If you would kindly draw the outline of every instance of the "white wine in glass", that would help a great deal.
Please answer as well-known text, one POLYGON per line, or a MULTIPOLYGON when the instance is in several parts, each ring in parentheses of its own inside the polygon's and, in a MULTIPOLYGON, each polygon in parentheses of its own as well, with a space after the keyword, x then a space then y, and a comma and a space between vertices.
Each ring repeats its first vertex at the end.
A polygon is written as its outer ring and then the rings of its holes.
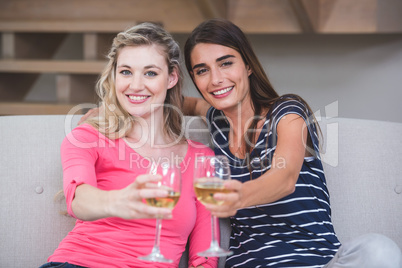
MULTIPOLYGON (((204 204, 211 204, 220 205, 224 202, 217 200, 213 197, 215 193, 226 193, 231 191, 224 188, 224 183, 226 180, 230 180, 230 171, 229 162, 226 156, 202 156, 196 158, 194 172, 194 189, 198 200, 204 204)), ((209 248, 205 251, 197 253, 199 256, 208 257, 221 257, 230 255, 234 252, 221 248, 216 238, 216 233, 215 225, 217 221, 215 216, 211 216, 211 243, 209 248)))
MULTIPOLYGON (((155 198, 151 198, 145 199, 146 203, 151 206, 157 207, 161 207, 173 209, 179 200, 181 191, 181 172, 180 167, 168 162, 164 162, 159 165, 152 163, 148 173, 154 175, 158 174, 162 176, 161 180, 156 183, 151 183, 147 184, 147 187, 152 188, 165 189, 168 193, 168 197, 155 198)), ((139 259, 156 262, 165 262, 169 263, 173 262, 173 261, 163 256, 160 250, 160 236, 162 224, 162 219, 158 217, 156 220, 156 232, 154 244, 152 251, 149 255, 139 257, 139 259)))

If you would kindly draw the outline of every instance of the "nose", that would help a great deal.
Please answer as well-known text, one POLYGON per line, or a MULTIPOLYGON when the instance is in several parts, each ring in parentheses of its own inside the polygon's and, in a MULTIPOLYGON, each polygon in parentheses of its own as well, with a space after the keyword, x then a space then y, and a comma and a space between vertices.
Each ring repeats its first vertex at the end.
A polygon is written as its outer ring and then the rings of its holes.
POLYGON ((223 77, 221 72, 218 68, 214 68, 212 69, 211 70, 211 81, 214 86, 220 85, 223 81, 223 77))
POLYGON ((130 89, 138 91, 138 90, 142 90, 144 88, 144 84, 141 75, 134 75, 131 77, 130 84, 130 89))

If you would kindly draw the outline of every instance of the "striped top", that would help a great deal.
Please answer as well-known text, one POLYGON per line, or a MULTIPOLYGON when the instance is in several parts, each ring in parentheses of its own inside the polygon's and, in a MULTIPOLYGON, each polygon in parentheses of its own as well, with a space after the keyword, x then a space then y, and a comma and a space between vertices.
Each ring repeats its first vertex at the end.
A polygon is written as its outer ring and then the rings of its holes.
POLYGON ((268 114, 263 129, 260 134, 255 147, 250 155, 251 175, 245 159, 236 158, 229 150, 228 141, 230 125, 222 111, 217 110, 212 107, 208 110, 207 117, 214 145, 216 155, 226 155, 229 159, 231 167, 232 178, 243 182, 257 178, 270 169, 272 156, 276 147, 276 127, 281 118, 288 114, 296 114, 300 116, 306 121, 314 149, 311 153, 315 156, 305 158, 296 185, 295 192, 275 202, 241 209, 231 219, 232 232, 230 239, 230 249, 235 253, 226 259, 226 267, 322 267, 332 259, 340 245, 335 233, 331 220, 331 211, 327 187, 319 152, 319 142, 316 127, 309 120, 310 113, 304 104, 285 95, 276 103, 268 114), (271 113, 273 117, 271 125, 269 118, 271 113))

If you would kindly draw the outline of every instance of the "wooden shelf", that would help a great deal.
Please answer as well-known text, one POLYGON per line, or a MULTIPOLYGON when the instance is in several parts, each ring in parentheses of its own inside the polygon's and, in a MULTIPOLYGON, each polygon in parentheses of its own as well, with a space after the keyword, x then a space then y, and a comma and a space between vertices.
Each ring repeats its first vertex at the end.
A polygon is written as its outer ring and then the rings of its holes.
POLYGON ((87 32, 104 33, 117 33, 129 27, 137 24, 137 21, 101 20, 92 20, 88 21, 82 20, 17 20, 0 20, 0 32, 35 32, 50 33, 54 32, 61 33, 83 33, 87 32))
POLYGON ((151 21, 162 25, 168 31, 174 34, 189 34, 198 24, 207 19, 215 17, 222 17, 230 20, 236 24, 247 34, 361 34, 402 33, 402 0, 249 0, 245 1, 233 0, 154 0, 150 6, 150 0, 104 0, 100 1, 88 0, 55 1, 47 0, 0 0, 0 101, 0 114, 64 114, 76 103, 95 103, 97 97, 94 90, 96 81, 106 64, 104 57, 108 50, 115 34, 144 21, 151 21), (44 74, 47 79, 54 79, 55 104, 25 103, 28 93, 39 84, 44 74), (66 48, 66 43, 73 39, 74 44, 66 48))
POLYGON ((72 60, 16 60, 18 59, 11 60, 7 60, 3 59, 5 60, 0 60, 0 72, 7 73, 57 73, 80 74, 100 74, 105 66, 106 65, 106 61, 94 61, 72 60))
POLYGON ((74 113, 83 113, 86 111, 81 108, 76 104, 60 104, 38 103, 14 102, 0 102, 0 115, 33 115, 56 114, 68 114, 74 108, 74 113))
POLYGON ((66 33, 77 32, 116 33, 145 20, 161 23, 169 31, 173 33, 189 33, 200 23, 206 19, 214 17, 224 17, 236 23, 247 33, 273 34, 284 33, 304 34, 309 33, 402 33, 402 0, 250 0, 244 1, 236 0, 153 0, 151 5, 149 0, 104 0, 100 1, 86 0, 53 1, 48 0, 1 0, 0 5, 0 32, 62 32, 66 33))

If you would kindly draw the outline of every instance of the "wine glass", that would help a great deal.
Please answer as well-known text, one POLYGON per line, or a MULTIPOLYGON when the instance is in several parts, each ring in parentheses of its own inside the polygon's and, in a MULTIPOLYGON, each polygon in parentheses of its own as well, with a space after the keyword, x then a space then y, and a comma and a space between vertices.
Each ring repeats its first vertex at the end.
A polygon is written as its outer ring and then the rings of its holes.
MULTIPOLYGON (((219 192, 226 193, 231 191, 224 188, 224 180, 230 180, 230 171, 229 162, 226 156, 221 155, 219 156, 205 156, 197 157, 195 161, 194 176, 194 187, 197 198, 202 204, 213 204, 220 205, 224 202, 214 199, 213 195, 219 192)), ((210 247, 205 251, 197 253, 199 256, 208 257, 221 257, 230 255, 234 252, 221 248, 216 238, 216 233, 215 225, 217 220, 216 216, 211 216, 211 235, 212 237, 210 247)))
MULTIPOLYGON (((146 203, 151 206, 169 208, 173 209, 177 203, 180 197, 181 189, 181 171, 179 166, 168 162, 164 162, 160 164, 153 162, 151 165, 148 173, 154 175, 158 174, 162 176, 161 180, 156 183, 149 183, 145 186, 148 188, 155 188, 164 189, 168 191, 168 196, 159 198, 149 198, 145 199, 146 203)), ((154 245, 150 254, 148 255, 139 257, 139 259, 156 262, 165 262, 169 263, 173 262, 173 261, 163 256, 160 250, 160 236, 162 224, 162 218, 157 216, 156 221, 156 233, 155 238, 154 245)))

